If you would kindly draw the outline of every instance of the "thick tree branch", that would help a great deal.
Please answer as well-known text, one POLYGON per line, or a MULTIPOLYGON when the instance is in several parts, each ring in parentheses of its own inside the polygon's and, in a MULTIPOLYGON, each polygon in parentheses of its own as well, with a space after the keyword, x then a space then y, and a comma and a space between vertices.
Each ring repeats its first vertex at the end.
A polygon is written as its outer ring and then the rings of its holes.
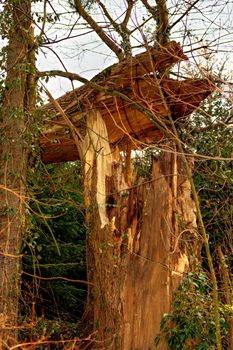
POLYGON ((130 18, 134 3, 136 3, 132 0, 127 0, 128 5, 124 19, 121 24, 122 29, 123 28, 126 28, 130 18))
POLYGON ((99 0, 97 0, 98 5, 100 6, 103 11, 104 14, 111 24, 116 31, 120 34, 121 34, 120 25, 114 20, 113 19, 107 9, 105 5, 99 0))
POLYGON ((169 40, 169 32, 170 34, 169 23, 168 19, 169 13, 167 7, 166 0, 156 0, 157 6, 157 11, 158 15, 157 20, 157 25, 155 38, 156 42, 157 43, 162 46, 168 45, 167 44, 169 40))
POLYGON ((83 6, 81 2, 81 0, 76 0, 74 1, 75 7, 80 16, 84 18, 86 21, 101 39, 116 55, 120 61, 124 59, 124 55, 121 49, 104 31, 97 23, 86 11, 83 6))
POLYGON ((158 13, 157 6, 151 6, 148 2, 147 0, 141 0, 141 1, 147 10, 152 16, 157 22, 158 13))
MULTIPOLYGON (((121 45, 124 51, 126 57, 130 57, 132 54, 132 52, 130 42, 130 37, 129 39, 130 32, 126 25, 127 25, 127 21, 125 25, 123 21, 122 23, 123 24, 119 24, 114 20, 113 19, 109 13, 106 7, 101 1, 97 0, 97 1, 99 5, 103 11, 104 14, 111 24, 116 31, 121 37, 122 39, 122 43, 121 45)), ((130 5, 127 9, 127 14, 130 16, 131 11, 133 6, 133 2, 131 7, 130 5)), ((125 20, 127 17, 126 15, 125 20)))

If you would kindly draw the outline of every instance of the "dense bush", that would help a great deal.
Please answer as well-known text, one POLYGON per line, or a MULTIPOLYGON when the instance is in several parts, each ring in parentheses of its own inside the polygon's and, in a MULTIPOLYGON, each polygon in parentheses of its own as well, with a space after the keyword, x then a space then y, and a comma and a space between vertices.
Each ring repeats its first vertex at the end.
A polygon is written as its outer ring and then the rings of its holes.
POLYGON ((29 177, 31 202, 28 211, 28 221, 23 250, 24 257, 23 262, 22 314, 30 319, 32 305, 35 304, 36 317, 42 317, 52 320, 66 320, 75 322, 80 319, 86 299, 86 261, 85 252, 86 246, 85 239, 86 231, 84 210, 82 204, 82 197, 80 167, 79 162, 44 166, 40 164, 36 169, 32 169, 29 177), (84 283, 76 282, 83 279, 84 283))

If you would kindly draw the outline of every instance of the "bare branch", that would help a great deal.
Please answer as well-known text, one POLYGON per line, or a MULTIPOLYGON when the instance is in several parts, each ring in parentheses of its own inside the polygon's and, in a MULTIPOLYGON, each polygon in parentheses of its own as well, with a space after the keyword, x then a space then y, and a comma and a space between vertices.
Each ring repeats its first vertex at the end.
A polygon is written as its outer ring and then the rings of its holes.
POLYGON ((63 110, 59 104, 57 100, 54 99, 52 95, 46 87, 42 84, 44 90, 48 97, 50 101, 53 105, 55 110, 60 113, 66 123, 70 129, 74 140, 78 151, 81 159, 82 157, 82 148, 80 145, 80 141, 82 144, 83 140, 82 137, 79 132, 75 127, 63 110))
POLYGON ((121 34, 121 32, 120 25, 114 20, 113 19, 107 9, 105 5, 99 0, 97 0, 98 5, 100 6, 103 11, 104 14, 111 24, 116 31, 120 34, 121 34))
POLYGON ((170 30, 185 17, 190 11, 200 0, 196 0, 195 2, 191 4, 183 14, 170 26, 169 29, 170 30))
MULTIPOLYGON (((132 53, 129 36, 130 34, 130 32, 126 25, 120 24, 119 24, 114 20, 113 19, 109 13, 106 7, 101 1, 97 0, 98 3, 102 10, 103 10, 104 14, 111 24, 118 34, 121 36, 122 40, 122 44, 121 44, 124 51, 126 57, 130 57, 132 54, 132 53)), ((127 9, 127 12, 129 16, 130 16, 131 10, 128 12, 129 9, 133 7, 133 3, 132 2, 132 6, 127 9)))
POLYGON ((148 2, 147 0, 141 0, 141 1, 145 7, 155 20, 157 21, 158 14, 157 7, 155 6, 151 6, 148 2))
POLYGON ((119 60, 120 62, 123 58, 124 60, 124 55, 121 49, 104 31, 97 23, 86 11, 82 5, 81 0, 75 0, 75 7, 80 16, 82 16, 91 27, 96 33, 111 50, 115 53, 119 60))

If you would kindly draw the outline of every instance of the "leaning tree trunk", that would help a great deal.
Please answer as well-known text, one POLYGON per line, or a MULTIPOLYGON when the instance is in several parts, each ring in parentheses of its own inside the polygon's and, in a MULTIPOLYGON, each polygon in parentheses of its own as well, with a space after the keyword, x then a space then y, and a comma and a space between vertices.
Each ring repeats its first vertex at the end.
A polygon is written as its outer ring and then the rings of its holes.
MULTIPOLYGON (((172 149, 168 144, 158 158, 154 158, 152 162, 152 171, 148 179, 132 177, 132 168, 130 164, 130 151, 123 161, 119 152, 110 153, 106 145, 107 135, 98 113, 92 117, 95 121, 88 126, 89 131, 85 155, 86 160, 85 171, 85 194, 90 230, 88 237, 88 263, 89 281, 94 285, 89 292, 94 312, 94 325, 98 332, 106 350, 145 350, 154 349, 154 338, 158 335, 163 314, 171 311, 172 297, 182 279, 184 273, 191 269, 198 249, 197 243, 194 241, 196 225, 194 211, 194 206, 190 196, 190 187, 181 161, 176 153, 175 145, 172 149), (188 248, 192 244, 192 254, 188 248)), ((158 349, 166 349, 165 343, 161 342, 158 349)))
POLYGON ((32 43, 33 39, 30 5, 30 0, 17 0, 13 1, 5 2, 5 18, 9 25, 7 56, 7 60, 6 64, 7 72, 3 102, 1 113, 0 164, 0 280, 0 349, 8 349, 17 342, 18 303, 20 290, 21 256, 20 251, 25 218, 25 188, 29 142, 27 131, 30 124, 30 112, 33 106, 35 91, 33 83, 34 56, 32 43))

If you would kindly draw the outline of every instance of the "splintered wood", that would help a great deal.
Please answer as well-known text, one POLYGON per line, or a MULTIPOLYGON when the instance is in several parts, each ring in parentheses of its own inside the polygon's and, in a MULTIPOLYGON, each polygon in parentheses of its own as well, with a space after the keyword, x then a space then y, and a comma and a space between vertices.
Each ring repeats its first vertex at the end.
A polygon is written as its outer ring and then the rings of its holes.
MULTIPOLYGON (((100 229, 101 220, 99 216, 94 214, 90 225, 92 235, 88 235, 89 245, 91 251, 89 263, 94 272, 92 282, 95 287, 94 294, 94 317, 102 339, 106 340, 106 349, 128 350, 137 349, 154 349, 154 338, 159 333, 161 320, 164 314, 170 312, 174 293, 186 273, 194 268, 196 262, 196 258, 200 256, 201 244, 197 231, 194 204, 190 195, 190 186, 181 157, 177 153, 170 152, 173 148, 172 143, 169 148, 164 146, 168 152, 163 152, 158 159, 153 158, 151 176, 149 181, 139 177, 135 181, 131 187, 127 186, 121 159, 114 161, 112 175, 107 184, 107 213, 110 225, 100 229)), ((160 344, 158 350, 168 349, 164 344, 160 344)), ((97 214, 97 208, 94 213, 97 214)))
MULTIPOLYGON (((84 156, 84 199, 86 208, 89 208, 91 204, 91 200, 93 185, 93 175, 94 163, 96 163, 96 191, 95 189, 96 197, 96 202, 97 204, 102 228, 109 223, 106 213, 106 176, 112 176, 112 153, 110 148, 106 126, 102 119, 101 114, 97 111, 90 111, 87 121, 87 132, 82 149, 82 152, 84 156)), ((89 217, 86 218, 89 222, 89 217)))
MULTIPOLYGON (((136 56, 109 67, 92 79, 91 83, 80 87, 60 97, 57 102, 81 136, 85 137, 89 111, 94 110, 99 111, 106 125, 110 146, 118 145, 119 149, 124 149, 129 144, 132 149, 142 148, 146 145, 160 141, 165 136, 156 126, 157 121, 168 120, 168 110, 174 120, 183 118, 191 114, 200 104, 215 88, 208 80, 198 79, 174 80, 158 74, 158 70, 168 69, 177 62, 187 59, 178 43, 172 41, 165 47, 158 49, 151 48, 136 56), (151 117, 147 118, 149 113, 151 117)), ((44 118, 45 122, 44 129, 39 141, 42 151, 42 160, 47 163, 75 160, 81 158, 69 126, 59 113, 51 103, 43 107, 44 118)))
MULTIPOLYGON (((163 123, 169 130, 169 119, 181 120, 192 113, 215 88, 209 81, 201 79, 174 80, 156 73, 161 70, 169 69, 172 65, 186 58, 179 44, 172 42, 167 46, 157 50, 153 49, 108 68, 92 80, 90 85, 83 86, 61 97, 57 101, 61 108, 63 116, 50 104, 44 107, 43 111, 47 117, 43 133, 40 139, 42 158, 45 163, 82 159, 84 171, 84 197, 87 219, 90 232, 87 236, 87 257, 90 305, 99 338, 104 340, 106 349, 128 350, 137 349, 154 349, 154 337, 159 333, 162 316, 171 311, 173 295, 185 273, 191 270, 200 252, 202 242, 198 241, 194 207, 190 194, 190 186, 183 163, 172 140, 163 140, 166 136, 162 129, 157 127, 163 123), (132 171, 131 152, 162 140, 163 150, 158 156, 152 157, 149 178, 132 171), (79 137, 80 148, 73 139, 72 132, 79 137), (74 127, 70 128, 64 115, 68 117, 74 127)), ((163 343, 158 349, 163 350, 167 348, 163 343)))

